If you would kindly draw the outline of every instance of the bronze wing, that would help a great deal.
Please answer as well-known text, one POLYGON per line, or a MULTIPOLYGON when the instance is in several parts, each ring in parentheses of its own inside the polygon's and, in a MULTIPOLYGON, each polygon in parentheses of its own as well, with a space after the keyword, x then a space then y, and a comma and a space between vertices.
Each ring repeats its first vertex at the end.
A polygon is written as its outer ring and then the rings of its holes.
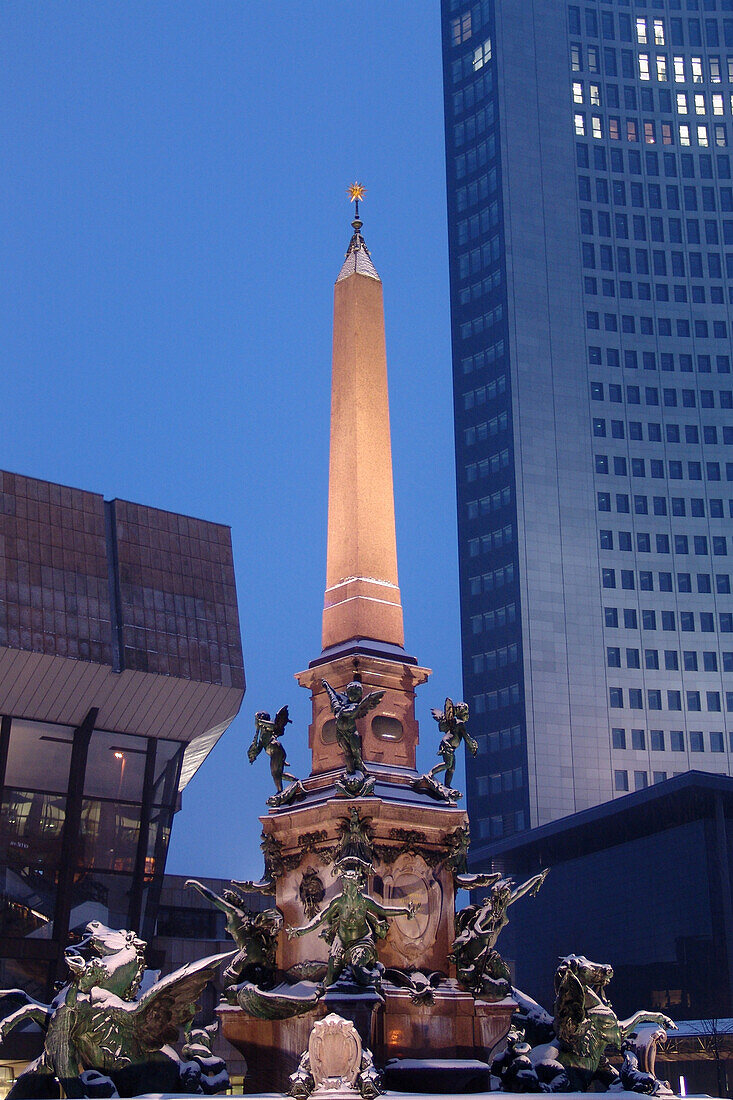
POLYGON ((362 717, 377 706, 385 694, 385 690, 378 690, 363 697, 358 707, 354 713, 354 718, 358 719, 362 717))
POLYGON ((221 964, 234 956, 235 952, 227 952, 202 959, 184 966, 159 981, 144 994, 130 1014, 134 1024, 136 1038, 141 1048, 147 1051, 158 1051, 164 1045, 177 1042, 180 1030, 189 1024, 198 1010, 197 1002, 207 983, 215 978, 221 964))
POLYGON ((556 998, 554 1008, 555 1027, 558 1038, 572 1050, 578 1051, 582 1046, 587 1024, 585 1006, 585 991, 582 984, 569 968, 561 966, 556 973, 555 980, 556 998))
POLYGON ((286 725, 291 723, 289 716, 289 710, 287 705, 285 705, 276 713, 273 725, 275 736, 280 737, 284 734, 286 725))

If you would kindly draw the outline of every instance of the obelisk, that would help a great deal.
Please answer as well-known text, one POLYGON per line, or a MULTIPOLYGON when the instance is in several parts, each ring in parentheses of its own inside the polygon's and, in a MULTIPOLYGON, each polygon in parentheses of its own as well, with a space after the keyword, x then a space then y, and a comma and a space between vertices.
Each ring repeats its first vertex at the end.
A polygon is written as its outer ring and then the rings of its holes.
POLYGON ((356 208, 351 241, 334 289, 327 563, 322 640, 324 654, 355 640, 376 642, 379 648, 404 646, 403 620, 398 581, 382 284, 361 234, 358 203, 364 189, 353 185, 356 208))
POLYGON ((403 618, 398 579, 382 283, 362 235, 358 204, 366 189, 357 182, 347 191, 355 205, 353 234, 335 284, 334 297, 327 559, 321 654, 297 680, 313 693, 313 720, 309 732, 314 776, 342 768, 342 755, 336 741, 330 705, 320 682, 325 678, 340 692, 354 678, 363 682, 364 691, 385 690, 385 696, 376 713, 361 719, 365 760, 393 768, 414 770, 418 730, 414 712, 414 688, 429 676, 404 650, 403 618))

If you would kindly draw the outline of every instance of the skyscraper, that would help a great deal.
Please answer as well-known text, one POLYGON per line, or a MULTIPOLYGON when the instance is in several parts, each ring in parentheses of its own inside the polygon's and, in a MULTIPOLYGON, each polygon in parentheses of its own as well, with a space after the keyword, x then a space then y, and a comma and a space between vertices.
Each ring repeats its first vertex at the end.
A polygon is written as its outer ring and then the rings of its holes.
POLYGON ((733 707, 733 602, 730 594, 733 500, 733 384, 731 376, 731 303, 733 299, 733 182, 731 178, 733 87, 733 5, 730 0, 593 0, 580 4, 543 0, 443 0, 442 9, 464 685, 481 751, 467 782, 475 836, 486 841, 544 823, 692 768, 730 774, 733 707))

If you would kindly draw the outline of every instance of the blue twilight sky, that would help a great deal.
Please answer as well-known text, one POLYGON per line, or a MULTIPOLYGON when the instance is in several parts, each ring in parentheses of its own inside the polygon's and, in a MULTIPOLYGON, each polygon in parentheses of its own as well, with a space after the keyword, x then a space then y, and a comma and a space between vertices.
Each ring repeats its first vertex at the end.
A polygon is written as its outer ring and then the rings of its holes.
POLYGON ((231 525, 248 687, 241 713, 186 791, 173 830, 169 871, 243 877, 260 870, 258 815, 271 788, 267 761, 246 762, 254 711, 290 703, 289 758, 296 771, 307 772, 308 695, 292 677, 319 653, 325 561, 332 287, 351 233, 346 187, 355 177, 367 185, 364 234, 384 283, 400 572, 408 650, 436 673, 419 695, 420 765, 432 762, 438 732, 428 713, 448 692, 461 695, 439 13, 438 0, 84 0, 5 0, 0 7, 0 147, 2 394, 0 467, 231 525))

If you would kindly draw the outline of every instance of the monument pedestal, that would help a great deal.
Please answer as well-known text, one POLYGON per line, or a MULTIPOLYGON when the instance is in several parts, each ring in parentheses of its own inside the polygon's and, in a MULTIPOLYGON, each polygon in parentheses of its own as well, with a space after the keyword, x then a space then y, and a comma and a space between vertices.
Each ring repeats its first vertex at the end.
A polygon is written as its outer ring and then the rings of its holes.
POLYGON ((245 1057, 248 1069, 244 1085, 246 1093, 287 1092, 289 1077, 297 1068, 315 1022, 333 1012, 353 1021, 364 1045, 373 1051, 376 1065, 382 1067, 391 1059, 474 1059, 487 1064, 497 1053, 509 1030, 512 1015, 518 1005, 509 998, 493 1003, 475 1000, 471 994, 454 987, 435 990, 433 1004, 414 1004, 409 991, 385 986, 381 997, 375 993, 354 994, 337 992, 327 994, 314 1010, 301 1016, 278 1020, 264 1020, 250 1016, 237 1006, 222 1004, 217 1009, 224 1037, 245 1057))
POLYGON ((221 1004, 216 1010, 224 1038, 243 1055, 247 1065, 247 1072, 244 1082, 244 1092, 249 1093, 287 1093, 290 1075, 297 1069, 303 1051, 307 1049, 309 1037, 314 1023, 326 1013, 316 1009, 301 1016, 278 1020, 269 1020, 252 1017, 235 1005, 221 1004))
POLYGON ((477 1059, 488 1061, 506 1036, 517 1004, 509 998, 493 1003, 475 1000, 471 994, 456 987, 435 990, 432 1004, 415 1004, 408 990, 388 988, 384 990, 385 1006, 381 1019, 381 1032, 375 1053, 378 1064, 383 1065, 391 1058, 477 1059))
POLYGON ((512 1016, 518 1007, 517 1003, 509 997, 497 1002, 475 1001, 474 1018, 474 1041, 476 1056, 488 1061, 499 1054, 503 1048, 505 1040, 510 1028, 512 1016))
POLYGON ((220 1004, 216 1011, 224 1038, 242 1054, 247 1064, 244 1088, 246 1093, 288 1092, 290 1075, 297 1069, 304 1050, 308 1049, 309 1037, 315 1022, 332 1013, 336 1013, 354 1024, 363 1045, 373 1051, 381 1032, 381 1010, 385 1000, 375 990, 353 993, 337 988, 328 992, 313 1010, 300 1016, 283 1019, 262 1019, 250 1016, 237 1005, 220 1004))

